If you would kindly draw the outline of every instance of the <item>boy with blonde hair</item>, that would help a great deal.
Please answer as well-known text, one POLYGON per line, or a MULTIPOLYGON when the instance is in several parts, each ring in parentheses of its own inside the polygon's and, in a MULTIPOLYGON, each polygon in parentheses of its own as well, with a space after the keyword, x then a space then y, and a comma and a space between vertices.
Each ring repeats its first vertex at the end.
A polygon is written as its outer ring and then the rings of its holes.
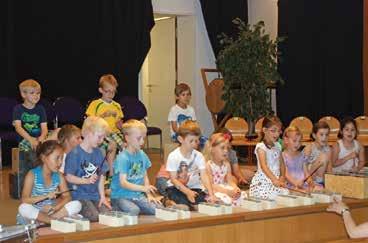
POLYGON ((192 210, 197 208, 198 203, 206 201, 206 193, 204 192, 202 183, 207 190, 209 195, 208 200, 212 202, 218 201, 214 195, 212 187, 206 169, 205 160, 202 154, 196 150, 201 132, 197 123, 190 120, 188 120, 181 124, 178 130, 178 139, 180 146, 170 153, 167 160, 166 170, 170 173, 170 179, 168 182, 168 186, 167 191, 169 199, 173 200, 176 204, 185 204, 192 210))
POLYGON ((13 110, 13 125, 18 134, 19 146, 19 180, 20 189, 22 189, 24 179, 28 171, 33 167, 33 163, 36 159, 35 150, 39 143, 44 141, 48 133, 46 112, 43 106, 37 103, 40 101, 41 87, 39 83, 31 78, 23 81, 19 84, 19 88, 23 103, 15 106, 13 110))
POLYGON ((109 166, 109 176, 113 175, 112 166, 113 161, 115 158, 117 145, 120 151, 124 148, 124 144, 123 137, 120 131, 121 126, 123 117, 123 112, 119 103, 115 102, 113 99, 115 95, 118 83, 115 77, 111 74, 105 74, 100 77, 99 82, 99 86, 98 90, 102 96, 98 99, 91 102, 86 111, 86 116, 97 116, 103 118, 108 124, 110 128, 111 132, 103 143, 101 147, 105 149, 108 154, 107 159, 109 166))
POLYGON ((105 196, 104 187, 105 179, 104 175, 108 169, 106 161, 106 156, 104 157, 100 148, 99 147, 109 130, 109 126, 105 120, 99 117, 91 116, 85 119, 82 128, 83 141, 67 154, 65 161, 65 177, 70 186, 68 187, 75 189, 72 193, 73 200, 78 200, 81 202, 82 206, 81 214, 91 221, 97 221, 99 213, 108 211, 111 207, 105 196))
POLYGON ((118 210, 137 215, 141 213, 151 215, 155 214, 155 205, 160 202, 152 195, 156 190, 156 188, 150 184, 147 174, 147 170, 151 167, 151 163, 148 157, 141 148, 143 146, 147 130, 146 126, 140 121, 132 119, 124 123, 122 126, 124 137, 127 143, 126 149, 118 155, 114 163, 114 173, 111 185, 111 200, 113 207, 118 210))

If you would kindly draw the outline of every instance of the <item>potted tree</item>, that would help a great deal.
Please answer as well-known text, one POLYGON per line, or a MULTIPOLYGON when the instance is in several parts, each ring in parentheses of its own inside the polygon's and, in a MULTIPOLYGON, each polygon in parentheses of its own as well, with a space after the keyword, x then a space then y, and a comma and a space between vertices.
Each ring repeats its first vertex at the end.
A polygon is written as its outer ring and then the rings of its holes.
POLYGON ((279 54, 277 51, 277 45, 282 39, 271 40, 268 34, 265 34, 264 23, 261 21, 253 26, 246 24, 241 19, 236 19, 232 22, 238 26, 239 33, 236 39, 230 37, 223 33, 220 37, 220 42, 223 48, 219 53, 217 60, 218 69, 221 71, 224 80, 223 99, 226 102, 224 110, 228 113, 246 119, 249 127, 246 137, 249 138, 257 137, 255 130, 255 123, 257 119, 272 112, 270 98, 270 94, 267 89, 271 86, 278 82, 283 82, 277 70, 277 58, 279 54))

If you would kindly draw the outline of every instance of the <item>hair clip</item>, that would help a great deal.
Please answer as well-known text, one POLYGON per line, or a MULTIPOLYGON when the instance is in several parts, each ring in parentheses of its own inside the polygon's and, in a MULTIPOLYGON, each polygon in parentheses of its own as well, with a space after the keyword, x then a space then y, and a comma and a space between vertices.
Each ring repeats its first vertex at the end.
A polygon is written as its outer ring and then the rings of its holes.
POLYGON ((231 139, 231 134, 227 133, 224 133, 223 136, 226 140, 230 141, 231 139))

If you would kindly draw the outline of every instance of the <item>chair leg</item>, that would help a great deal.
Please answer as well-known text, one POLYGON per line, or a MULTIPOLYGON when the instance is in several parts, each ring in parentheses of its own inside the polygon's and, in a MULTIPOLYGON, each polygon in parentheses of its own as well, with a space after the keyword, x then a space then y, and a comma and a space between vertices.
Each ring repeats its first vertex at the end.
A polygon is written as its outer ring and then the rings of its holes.
POLYGON ((161 160, 163 156, 162 141, 162 133, 160 133, 160 156, 161 160))

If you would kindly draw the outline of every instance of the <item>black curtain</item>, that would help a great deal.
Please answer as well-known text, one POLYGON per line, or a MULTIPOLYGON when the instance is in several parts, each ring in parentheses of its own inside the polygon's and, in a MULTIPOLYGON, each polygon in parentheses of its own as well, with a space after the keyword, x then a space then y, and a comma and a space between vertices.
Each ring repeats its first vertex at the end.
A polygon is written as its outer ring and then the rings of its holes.
POLYGON ((112 0, 46 1, 40 1, 1 0, 0 5, 0 78, 2 86, 0 90, 0 96, 18 96, 17 84, 24 79, 33 78, 39 81, 42 87, 42 96, 53 99, 59 96, 73 96, 84 102, 99 95, 97 91, 98 79, 102 74, 113 73, 119 81, 118 96, 127 95, 138 96, 138 73, 150 46, 150 31, 154 24, 151 0, 112 0))
POLYGON ((325 1, 315 0, 279 0, 279 18, 278 35, 287 37, 286 41, 280 45, 279 49, 282 53, 282 57, 279 63, 279 70, 285 80, 285 85, 278 88, 277 93, 277 113, 287 125, 292 118, 301 115, 307 116, 315 122, 322 116, 331 115, 341 118, 348 115, 354 117, 363 114, 363 89, 362 66, 363 26, 363 0, 344 1, 340 0, 329 0, 325 1))
POLYGON ((232 19, 239 18, 248 23, 248 15, 247 0, 200 0, 206 26, 211 43, 216 56, 221 48, 220 43, 219 45, 218 35, 222 33, 235 37, 237 35, 238 31, 237 27, 232 23, 232 19))

